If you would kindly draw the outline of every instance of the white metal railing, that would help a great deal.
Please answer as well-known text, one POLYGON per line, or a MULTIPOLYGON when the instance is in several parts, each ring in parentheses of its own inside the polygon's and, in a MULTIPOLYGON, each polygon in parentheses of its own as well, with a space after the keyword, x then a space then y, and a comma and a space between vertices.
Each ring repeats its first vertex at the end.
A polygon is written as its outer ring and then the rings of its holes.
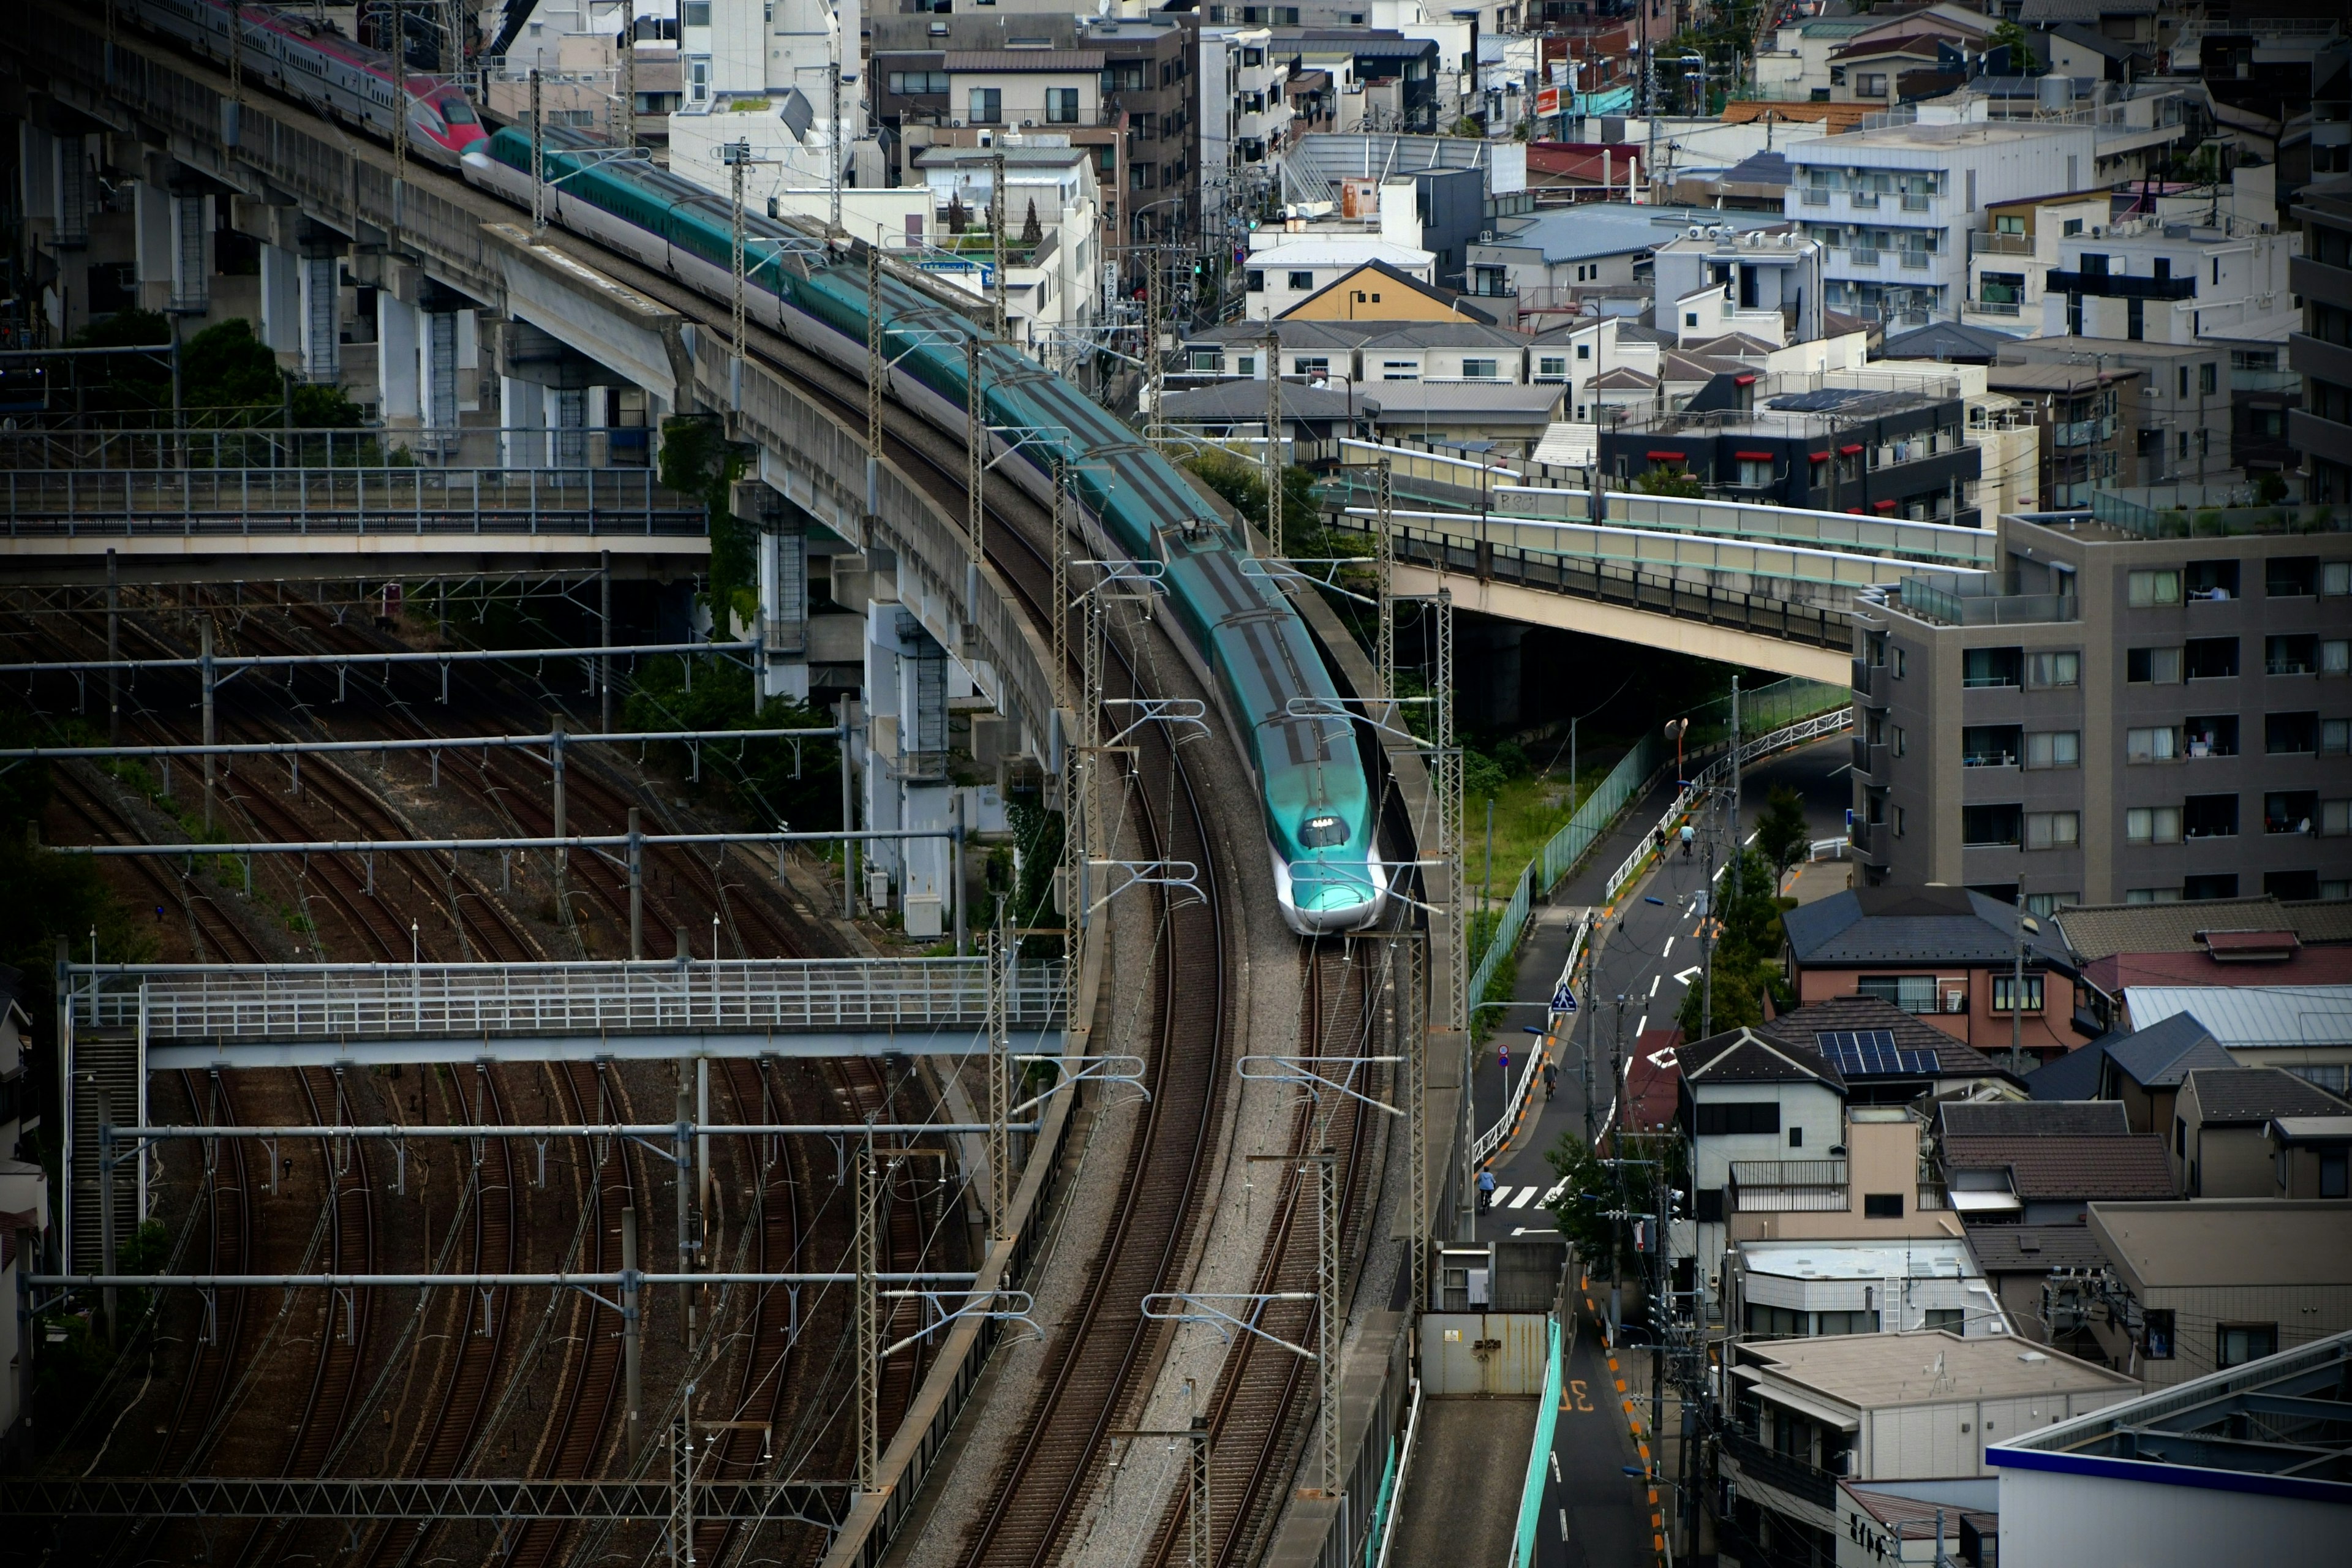
POLYGON ((1850 836, 1842 835, 1832 837, 1811 841, 1809 845, 1807 858, 1809 863, 1832 859, 1843 859, 1851 846, 1850 836))
MULTIPOLYGON (((1725 753, 1688 780, 1659 820, 1655 832, 1640 842, 1612 874, 1607 884, 1607 896, 1612 899, 1637 874, 1659 835, 1670 835, 1677 818, 1689 810, 1694 798, 1729 773, 1729 753, 1725 753)), ((1850 728, 1853 714, 1851 706, 1810 718, 1742 743, 1738 749, 1742 763, 1850 728)))
MULTIPOLYGON (((1507 1097, 1498 1121, 1475 1139, 1472 1158, 1473 1166, 1481 1163, 1502 1145, 1516 1126, 1544 1062, 1543 1051, 1529 1052, 1525 1069, 1507 1097)), ((1562 984, 1570 984, 1582 957, 1591 922, 1590 914, 1580 917, 1571 938, 1560 978, 1562 984)))
MULTIPOLYGON (((149 1038, 208 1040, 629 1034, 689 1029, 809 1030, 977 1026, 987 1013, 985 959, 973 958, 232 966, 186 965, 76 965, 69 971, 77 1024, 89 1029, 143 1029, 149 1038)), ((1058 1015, 1066 981, 1060 965, 1018 971, 1012 1000, 1014 1021, 1034 1025, 1058 1015)))

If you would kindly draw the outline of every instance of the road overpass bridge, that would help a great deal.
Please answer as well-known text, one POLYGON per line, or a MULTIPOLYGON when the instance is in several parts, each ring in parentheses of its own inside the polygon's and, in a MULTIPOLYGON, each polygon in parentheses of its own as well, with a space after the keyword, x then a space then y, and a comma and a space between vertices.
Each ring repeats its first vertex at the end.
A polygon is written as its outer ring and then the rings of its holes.
POLYGON ((1522 624, 1548 626, 1811 679, 1839 680, 1849 671, 1848 607, 1855 596, 1928 571, 1974 575, 1994 570, 1997 542, 1990 531, 1964 526, 1618 491, 1550 484, 1527 483, 1520 470, 1484 458, 1348 440, 1325 495, 1339 529, 1368 533, 1379 525, 1377 464, 1386 459, 1391 475, 1388 516, 1401 592, 1427 594, 1445 586, 1458 607, 1522 624))

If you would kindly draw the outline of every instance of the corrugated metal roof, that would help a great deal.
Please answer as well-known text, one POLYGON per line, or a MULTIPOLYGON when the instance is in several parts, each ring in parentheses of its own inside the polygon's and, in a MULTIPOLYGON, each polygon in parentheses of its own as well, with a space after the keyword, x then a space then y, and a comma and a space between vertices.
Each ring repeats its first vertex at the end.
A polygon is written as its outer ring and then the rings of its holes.
POLYGON ((2352 1045, 2352 985, 2210 987, 2133 986, 2125 988, 2126 1011, 2137 1029, 2183 1012, 2191 1013, 2221 1046, 2231 1048, 2352 1045))

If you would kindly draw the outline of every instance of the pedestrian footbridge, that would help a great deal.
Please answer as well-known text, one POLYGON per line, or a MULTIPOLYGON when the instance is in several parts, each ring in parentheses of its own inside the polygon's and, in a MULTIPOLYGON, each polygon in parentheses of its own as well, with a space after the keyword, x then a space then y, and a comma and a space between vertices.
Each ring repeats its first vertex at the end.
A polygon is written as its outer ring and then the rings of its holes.
MULTIPOLYGON (((532 1062, 950 1053, 986 1048, 990 1005, 987 960, 979 956, 891 960, 753 960, 442 964, 68 966, 70 1045, 94 1037, 129 1039, 147 1071, 491 1060, 532 1062)), ((1057 964, 1014 970, 1003 1021, 1015 1051, 1059 1050, 1064 972, 1057 964)))

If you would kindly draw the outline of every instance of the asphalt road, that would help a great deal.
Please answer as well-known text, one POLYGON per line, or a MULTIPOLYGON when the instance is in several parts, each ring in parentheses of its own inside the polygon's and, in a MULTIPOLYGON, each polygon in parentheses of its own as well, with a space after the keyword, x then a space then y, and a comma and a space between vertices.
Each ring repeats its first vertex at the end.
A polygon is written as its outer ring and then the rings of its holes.
MULTIPOLYGON (((1707 882, 1703 847, 1686 859, 1676 847, 1611 911, 1596 908, 1601 937, 1592 1009, 1579 1012, 1559 1047, 1559 1072, 1554 1099, 1545 1101, 1538 1084, 1517 1136, 1494 1160, 1499 1202, 1476 1226, 1479 1240, 1553 1232, 1543 1201, 1556 1177, 1544 1155, 1565 1131, 1585 1132, 1584 1061, 1591 1060, 1593 1121, 1604 1119, 1610 1104, 1612 1066, 1645 1029, 1672 1028, 1701 956, 1696 897, 1707 882)), ((1551 1469, 1538 1534, 1538 1563, 1547 1568, 1640 1563, 1652 1560, 1652 1510, 1642 1482, 1623 1470, 1641 1464, 1595 1323, 1580 1323, 1559 1409, 1551 1469)), ((1480 1057, 1473 1086, 1480 1127, 1491 1127, 1503 1111, 1507 1091, 1500 1056, 1507 1047, 1514 1081, 1541 1040, 1521 1029, 1544 1023, 1579 908, 1599 904, 1607 877, 1656 823, 1675 795, 1670 779, 1621 820, 1620 827, 1538 917, 1521 952, 1515 1002, 1480 1057)), ((1803 796, 1815 838, 1843 833, 1850 745, 1843 735, 1748 770, 1740 835, 1751 832, 1773 784, 1790 784, 1803 796)), ((1605 1310, 1605 1283, 1596 1280, 1593 1294, 1605 1310)))

